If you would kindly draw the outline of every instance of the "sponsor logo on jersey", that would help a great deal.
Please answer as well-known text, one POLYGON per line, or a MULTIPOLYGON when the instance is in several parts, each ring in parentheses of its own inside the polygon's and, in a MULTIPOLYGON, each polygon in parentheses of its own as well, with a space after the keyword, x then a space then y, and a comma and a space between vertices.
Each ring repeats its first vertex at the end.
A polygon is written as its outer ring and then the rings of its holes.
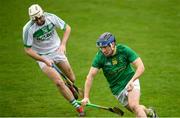
POLYGON ((106 64, 104 65, 108 66, 112 65, 111 62, 104 63, 106 64))
POLYGON ((33 37, 37 39, 37 40, 44 41, 45 40, 49 40, 52 35, 53 31, 53 26, 55 26, 51 23, 37 30, 33 35, 33 37))

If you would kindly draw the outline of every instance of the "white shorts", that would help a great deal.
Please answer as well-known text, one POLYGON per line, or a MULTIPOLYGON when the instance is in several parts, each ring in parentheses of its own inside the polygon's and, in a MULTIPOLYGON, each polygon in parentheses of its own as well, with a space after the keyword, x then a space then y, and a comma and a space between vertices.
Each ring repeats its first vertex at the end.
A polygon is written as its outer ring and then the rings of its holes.
MULTIPOLYGON (((126 87, 116 96, 115 96, 118 100, 123 106, 127 106, 128 104, 128 92, 126 87)), ((134 86, 134 88, 132 88, 140 91, 140 86, 139 79, 138 79, 133 82, 134 86)))
MULTIPOLYGON (((45 58, 53 60, 55 64, 56 64, 62 61, 67 61, 67 58, 64 54, 57 51, 50 53, 46 55, 40 55, 43 56, 45 58)), ((46 65, 44 62, 38 61, 37 62, 39 65, 41 69, 46 65)))

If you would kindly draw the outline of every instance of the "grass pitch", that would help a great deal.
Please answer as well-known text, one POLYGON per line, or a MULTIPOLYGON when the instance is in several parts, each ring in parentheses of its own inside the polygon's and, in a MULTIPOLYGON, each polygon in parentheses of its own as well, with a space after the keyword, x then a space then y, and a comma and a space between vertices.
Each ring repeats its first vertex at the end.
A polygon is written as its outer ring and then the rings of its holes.
MULTIPOLYGON (((126 44, 135 50, 141 57, 145 65, 146 71, 140 79, 141 83, 141 88, 142 94, 141 99, 141 103, 147 106, 151 106, 155 107, 160 117, 166 116, 171 117, 180 117, 180 98, 179 100, 180 94, 180 66, 179 62, 180 38, 179 32, 180 32, 180 0, 105 0, 101 1, 95 0, 91 0, 87 1, 83 0, 59 0, 61 1, 50 0, 46 1, 42 0, 30 0, 26 1, 20 0, 15 1, 11 0, 1 1, 0 2, 0 58, 0 116, 4 117, 5 116, 31 117, 35 116, 40 117, 42 116, 73 117, 77 115, 73 108, 58 92, 58 91, 51 81, 44 75, 42 73, 36 63, 24 53, 22 39, 22 28, 29 19, 27 10, 30 5, 34 3, 40 4, 45 11, 53 13, 59 16, 71 26, 72 32, 67 47, 67 55, 77 78, 76 84, 81 87, 84 87, 85 78, 87 74, 93 58, 97 50, 95 44, 95 42, 101 33, 108 31, 113 33, 116 37, 118 43, 126 44)), ((117 106, 123 108, 111 94, 102 72, 95 78, 91 94, 91 102, 94 103, 106 106, 117 106)), ((106 111, 90 108, 86 108, 87 116, 90 117, 94 116, 95 117, 116 117, 117 115, 106 111)), ((125 109, 125 117, 134 116, 125 109)), ((62 35, 62 30, 58 32, 62 35)))

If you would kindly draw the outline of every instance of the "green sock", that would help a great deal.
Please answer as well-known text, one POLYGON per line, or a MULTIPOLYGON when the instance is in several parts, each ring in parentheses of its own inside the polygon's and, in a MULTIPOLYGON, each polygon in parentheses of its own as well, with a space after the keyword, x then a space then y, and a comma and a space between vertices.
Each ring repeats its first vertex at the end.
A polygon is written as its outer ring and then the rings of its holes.
POLYGON ((69 102, 76 108, 80 107, 81 106, 77 103, 76 99, 73 99, 73 100, 69 102))
POLYGON ((148 109, 147 117, 148 116, 153 116, 153 110, 152 109, 148 109))

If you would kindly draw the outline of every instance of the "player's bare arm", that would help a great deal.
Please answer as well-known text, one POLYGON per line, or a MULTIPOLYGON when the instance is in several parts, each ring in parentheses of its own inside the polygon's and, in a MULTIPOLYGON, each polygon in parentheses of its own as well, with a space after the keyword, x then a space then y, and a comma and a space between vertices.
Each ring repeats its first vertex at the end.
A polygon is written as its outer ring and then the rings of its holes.
POLYGON ((86 78, 85 86, 84 95, 84 99, 82 100, 82 104, 85 106, 88 102, 89 101, 89 97, 90 91, 94 77, 95 77, 99 70, 98 68, 91 67, 89 72, 86 78))
POLYGON ((133 62, 132 61, 132 65, 136 68, 136 70, 135 74, 132 79, 134 80, 132 81, 134 81, 140 77, 143 73, 145 69, 144 66, 144 65, 140 57, 138 58, 133 62))
POLYGON ((60 45, 59 51, 65 53, 66 53, 66 47, 67 41, 69 37, 71 31, 71 27, 67 24, 65 30, 62 40, 61 44, 60 45))
POLYGON ((49 60, 46 59, 39 55, 34 51, 33 52, 32 48, 27 48, 25 47, 24 49, 26 53, 27 54, 34 59, 38 61, 42 61, 43 62, 47 64, 45 65, 52 66, 53 61, 49 60))
POLYGON ((136 71, 134 75, 127 85, 128 89, 127 87, 128 91, 129 91, 133 89, 133 82, 137 79, 143 74, 144 70, 145 70, 144 65, 140 57, 138 58, 133 62, 132 61, 132 65, 136 68, 136 71))

